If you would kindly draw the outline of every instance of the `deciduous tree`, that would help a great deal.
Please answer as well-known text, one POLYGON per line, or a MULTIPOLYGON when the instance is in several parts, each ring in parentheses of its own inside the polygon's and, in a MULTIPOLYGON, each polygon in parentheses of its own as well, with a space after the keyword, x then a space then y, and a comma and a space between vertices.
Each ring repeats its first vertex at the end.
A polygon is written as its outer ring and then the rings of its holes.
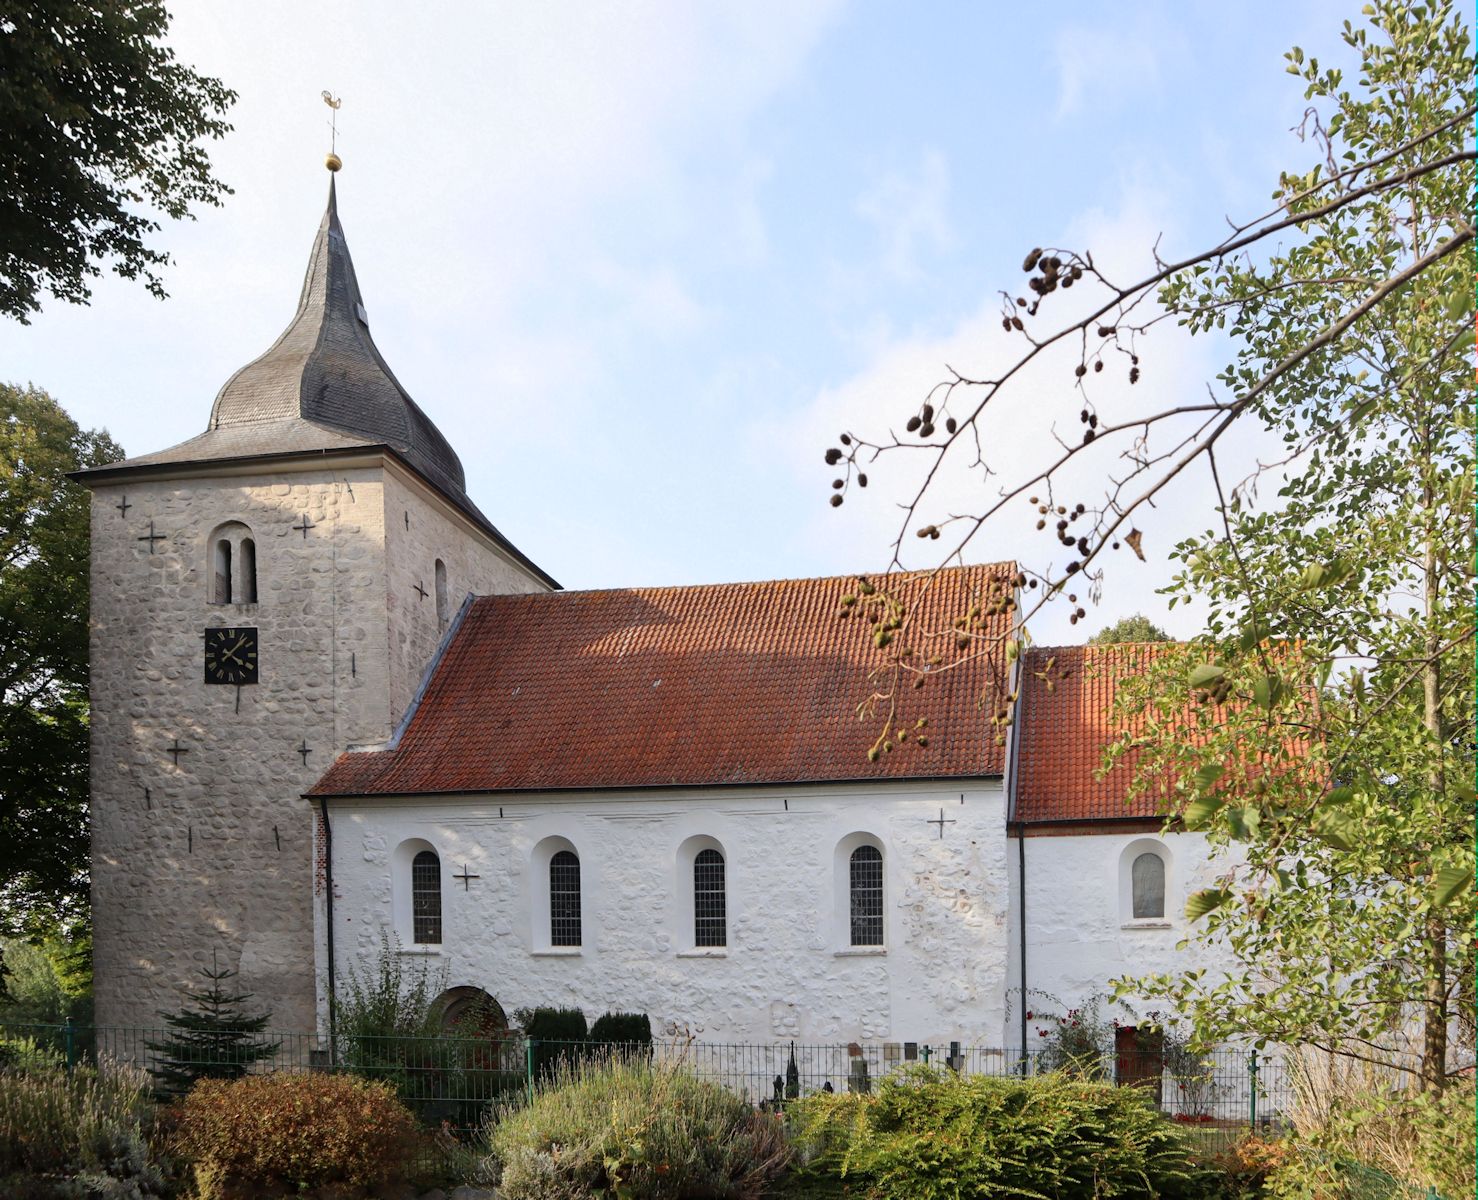
POLYGON ((88 873, 87 766, 89 499, 85 490, 67 478, 67 472, 120 459, 124 452, 105 432, 83 431, 49 395, 37 389, 0 385, 0 936, 35 936, 59 924, 74 925, 85 917, 88 873))
POLYGON ((25 322, 46 294, 73 303, 85 303, 104 262, 125 279, 142 279, 153 295, 164 296, 162 272, 169 255, 149 243, 162 217, 181 219, 198 203, 217 205, 229 188, 213 176, 202 142, 222 137, 230 128, 222 116, 237 97, 224 85, 181 64, 164 42, 170 18, 163 4, 74 0, 0 0, 0 313, 25 322))

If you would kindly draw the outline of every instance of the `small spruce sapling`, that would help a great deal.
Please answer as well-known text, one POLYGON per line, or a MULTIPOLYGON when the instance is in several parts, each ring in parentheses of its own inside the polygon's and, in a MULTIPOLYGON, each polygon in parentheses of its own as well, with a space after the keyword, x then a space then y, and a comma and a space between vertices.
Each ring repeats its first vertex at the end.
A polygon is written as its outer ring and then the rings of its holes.
POLYGON ((226 984, 239 973, 219 966, 214 954, 211 968, 199 971, 209 982, 203 990, 185 992, 194 1007, 173 1013, 159 1012, 170 1033, 160 1042, 146 1042, 146 1047, 160 1057, 157 1065, 151 1068, 162 1093, 174 1095, 186 1093, 201 1078, 232 1079, 246 1075, 254 1063, 271 1059, 281 1047, 280 1041, 262 1041, 260 1036, 268 1026, 270 1015, 248 1016, 245 1007, 252 994, 227 990, 226 984))

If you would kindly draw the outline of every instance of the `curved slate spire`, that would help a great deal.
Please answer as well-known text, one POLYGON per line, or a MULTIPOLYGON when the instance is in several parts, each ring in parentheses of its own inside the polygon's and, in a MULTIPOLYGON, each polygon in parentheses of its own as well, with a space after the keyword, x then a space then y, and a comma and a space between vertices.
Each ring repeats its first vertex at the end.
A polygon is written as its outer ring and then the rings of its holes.
POLYGON ((507 552, 553 589, 560 585, 504 537, 466 494, 462 464, 444 437, 401 387, 375 345, 337 212, 335 188, 331 180, 327 209, 316 236, 296 313, 287 328, 267 352, 236 372, 218 392, 206 431, 172 447, 75 473, 82 481, 100 481, 137 471, 249 460, 281 460, 385 446, 485 530, 507 552))
POLYGON ((296 314, 284 332, 267 352, 235 373, 220 390, 213 405, 209 429, 216 430, 300 418, 366 440, 391 446, 427 477, 462 501, 466 486, 462 464, 448 442, 402 388, 380 354, 369 332, 366 311, 337 212, 335 187, 331 177, 328 205, 315 239, 296 314))

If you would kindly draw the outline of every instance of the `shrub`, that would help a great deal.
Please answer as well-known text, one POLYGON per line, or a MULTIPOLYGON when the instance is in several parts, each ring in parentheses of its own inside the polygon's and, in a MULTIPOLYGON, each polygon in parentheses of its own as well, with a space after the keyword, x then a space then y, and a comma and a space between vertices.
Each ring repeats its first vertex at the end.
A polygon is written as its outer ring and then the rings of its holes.
POLYGON ((1419 1193, 1433 1187, 1445 1197, 1473 1196, 1475 1183, 1475 1091, 1472 1077, 1452 1085, 1439 1097, 1395 1087, 1389 1074, 1367 1065, 1325 1064, 1323 1071, 1310 1072, 1306 1063, 1294 1073, 1296 1103, 1291 1109, 1296 1131, 1287 1159, 1269 1175, 1267 1191, 1271 1195, 1290 1198, 1325 1197, 1335 1200, 1373 1195, 1419 1193))
POLYGON ((231 1200, 291 1194, 310 1188, 330 1186, 363 1191, 403 1178, 408 1160, 421 1148, 422 1139, 413 1117, 388 1085, 346 1075, 312 1074, 261 1074, 232 1080, 202 1079, 180 1103, 174 1143, 194 1165, 200 1200, 231 1200))
POLYGON ((340 1064, 357 1075, 390 1084, 421 1121, 431 1126, 446 1121, 466 1130, 477 1127, 488 1105, 523 1086, 523 1063, 508 1071, 502 1043, 445 1026, 438 997, 446 988, 446 972, 429 970, 424 959, 407 959, 387 936, 383 936, 377 962, 366 970, 351 970, 341 990, 335 1013, 340 1064))
POLYGON ((594 1195, 628 1200, 740 1200, 760 1196, 785 1167, 789 1155, 778 1117, 758 1112, 722 1086, 694 1078, 681 1063, 656 1066, 630 1057, 604 1056, 574 1067, 562 1067, 552 1080, 540 1086, 528 1107, 503 1110, 488 1134, 488 1149, 501 1168, 500 1194, 507 1200, 586 1200, 594 1195))
POLYGON ((532 1049, 532 1062, 535 1078, 539 1080, 549 1080, 559 1073, 562 1068, 578 1064, 585 1057, 585 1045, 588 1039, 586 1019, 581 1009, 573 1008, 538 1007, 524 1016, 523 1024, 526 1036, 535 1043, 532 1049))
POLYGON ((41 1200, 86 1195, 133 1200, 166 1195, 167 1181, 153 1154, 148 1076, 134 1067, 107 1063, 70 1072, 38 1062, 27 1070, 0 1070, 0 1194, 12 1199, 41 1200))
POLYGON ((624 1046, 650 1046, 653 1040, 650 1019, 646 1013, 630 1013, 608 1012, 596 1020, 590 1028, 588 1037, 591 1042, 618 1044, 624 1046))
POLYGON ((1274 1172, 1287 1162, 1292 1152, 1290 1141, 1280 1138, 1272 1139, 1251 1135, 1235 1143, 1225 1150, 1211 1155, 1203 1161, 1219 1178, 1219 1190, 1212 1194, 1231 1200, 1252 1200, 1263 1195, 1266 1182, 1274 1172))
POLYGON ((1155 1111, 1141 1091, 1053 1075, 1025 1081, 956 1075, 920 1065, 889 1076, 872 1096, 815 1094, 789 1109, 793 1137, 808 1174, 856 1180, 878 1197, 908 1196, 916 1200, 986 1194, 1096 1197, 1202 1197, 1212 1189, 1210 1173, 1194 1164, 1178 1132, 1155 1111))
POLYGON ((26 1072, 64 1068, 67 1062, 64 1053, 52 1046, 28 1037, 0 1038, 0 1070, 26 1072))

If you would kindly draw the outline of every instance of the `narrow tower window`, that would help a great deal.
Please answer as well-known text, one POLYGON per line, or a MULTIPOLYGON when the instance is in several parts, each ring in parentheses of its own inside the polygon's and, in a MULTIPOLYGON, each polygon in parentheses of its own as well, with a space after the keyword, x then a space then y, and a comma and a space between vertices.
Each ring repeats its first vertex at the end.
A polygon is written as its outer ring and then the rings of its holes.
POLYGON ((568 850, 561 850, 553 855, 550 861, 550 945, 557 947, 577 947, 581 945, 581 896, 580 863, 576 854, 568 850))
POLYGON ((411 865, 412 890, 413 941, 417 944, 427 945, 442 943, 442 908, 441 881, 439 857, 433 851, 421 851, 415 855, 411 865))
POLYGON ((241 521, 231 521, 217 527, 211 534, 207 544, 207 591, 209 602, 216 605, 241 604, 255 604, 258 598, 256 548, 251 529, 241 521))
POLYGON ((445 630, 449 622, 449 598, 446 566, 442 560, 436 559, 434 568, 435 580, 435 592, 438 622, 441 629, 445 630))
POLYGON ((1165 870, 1163 858, 1153 852, 1145 852, 1137 856, 1132 863, 1131 874, 1132 898, 1132 915, 1134 919, 1164 919, 1165 870))
POLYGON ((213 560, 213 580, 212 603, 223 605, 231 603, 232 587, 232 547, 229 540, 223 538, 215 541, 213 560))
POLYGON ((240 544, 239 576, 234 597, 236 603, 253 604, 257 602, 256 559, 254 541, 250 538, 244 538, 240 544))
POLYGON ((883 865, 881 851, 873 845, 863 845, 856 848, 850 856, 850 908, 851 946, 880 946, 884 944, 883 929, 883 865))
POLYGON ((694 916, 695 920, 694 943, 696 947, 726 947, 726 904, 725 861, 723 855, 717 850, 709 848, 699 852, 694 859, 694 916))

